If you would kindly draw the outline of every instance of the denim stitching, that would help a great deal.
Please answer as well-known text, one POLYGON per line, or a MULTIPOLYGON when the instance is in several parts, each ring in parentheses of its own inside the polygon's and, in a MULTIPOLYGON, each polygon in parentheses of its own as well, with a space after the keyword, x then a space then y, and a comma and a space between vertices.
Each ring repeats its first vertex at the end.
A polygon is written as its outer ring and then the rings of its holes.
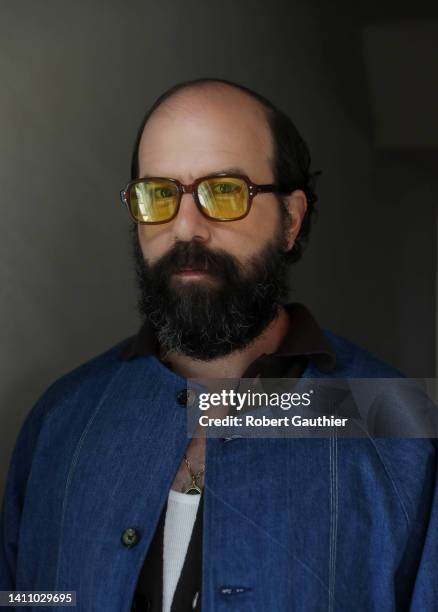
POLYGON ((390 469, 386 462, 382 456, 374 438, 370 435, 367 429, 358 421, 357 426, 362 429, 365 435, 365 439, 370 443, 382 466, 386 475, 392 486, 400 505, 407 524, 407 528, 410 529, 411 527, 411 521, 410 516, 401 494, 390 469))
POLYGON ((333 525, 333 514, 334 516, 333 507, 334 506, 333 501, 334 494, 333 487, 333 439, 331 434, 329 441, 329 479, 330 501, 330 513, 329 536, 329 575, 328 579, 329 583, 328 598, 328 608, 329 612, 331 612, 332 606, 331 602, 332 602, 331 592, 332 586, 332 547, 333 525))
POLYGON ((58 590, 59 580, 61 554, 63 542, 63 534, 65 515, 67 507, 68 495, 69 490, 74 471, 79 459, 80 453, 87 434, 106 399, 109 393, 109 389, 118 377, 125 366, 125 363, 122 363, 119 369, 115 374, 113 378, 109 380, 102 394, 101 399, 93 413, 89 419, 82 433, 77 445, 70 467, 67 477, 63 500, 60 527, 60 534, 57 559, 57 565, 55 585, 54 590, 58 590))
POLYGON ((204 491, 208 490, 211 495, 217 499, 234 512, 245 519, 251 524, 262 532, 272 541, 276 543, 280 548, 284 550, 298 563, 317 580, 327 592, 329 588, 322 578, 292 552, 281 542, 275 538, 258 524, 241 512, 234 506, 230 504, 216 494, 212 488, 205 483, 204 487, 204 491))
POLYGON ((338 450, 337 437, 337 433, 335 429, 330 438, 330 527, 330 542, 329 565, 329 612, 333 612, 334 608, 335 598, 336 558, 337 533, 338 519, 338 465, 337 454, 338 450))

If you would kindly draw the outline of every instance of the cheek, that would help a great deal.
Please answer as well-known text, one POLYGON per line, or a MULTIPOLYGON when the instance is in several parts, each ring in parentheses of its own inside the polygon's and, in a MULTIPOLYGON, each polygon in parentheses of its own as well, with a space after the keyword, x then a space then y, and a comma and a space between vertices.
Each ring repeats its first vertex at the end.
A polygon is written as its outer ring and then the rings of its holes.
POLYGON ((230 223, 224 223, 222 228, 217 229, 212 235, 212 242, 209 246, 213 249, 216 248, 221 249, 235 256, 243 262, 259 252, 269 242, 275 238, 278 226, 280 222, 280 214, 273 216, 268 220, 262 216, 250 214, 242 220, 230 223))
POLYGON ((163 226, 152 226, 138 225, 138 239, 145 259, 150 263, 159 258, 170 248, 170 244, 168 234, 163 228, 163 226))
POLYGON ((280 205, 275 196, 270 194, 260 195, 253 203, 251 213, 254 213, 254 223, 264 230, 268 233, 273 233, 280 222, 281 218, 280 205))
POLYGON ((273 239, 282 223, 282 218, 278 202, 274 199, 269 197, 260 199, 254 201, 250 213, 241 222, 240 230, 242 246, 246 246, 250 252, 257 252, 263 245, 273 239))

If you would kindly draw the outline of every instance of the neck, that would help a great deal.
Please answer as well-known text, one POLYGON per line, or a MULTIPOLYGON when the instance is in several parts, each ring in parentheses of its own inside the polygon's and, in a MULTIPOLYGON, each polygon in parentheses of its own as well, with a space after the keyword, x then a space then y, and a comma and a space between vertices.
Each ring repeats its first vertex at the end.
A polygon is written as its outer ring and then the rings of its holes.
POLYGON ((274 353, 279 347, 289 328, 289 317, 283 306, 279 306, 276 317, 260 335, 245 349, 233 352, 226 356, 208 361, 200 361, 179 353, 167 353, 166 359, 173 371, 187 378, 240 378, 252 362, 263 354, 274 353))

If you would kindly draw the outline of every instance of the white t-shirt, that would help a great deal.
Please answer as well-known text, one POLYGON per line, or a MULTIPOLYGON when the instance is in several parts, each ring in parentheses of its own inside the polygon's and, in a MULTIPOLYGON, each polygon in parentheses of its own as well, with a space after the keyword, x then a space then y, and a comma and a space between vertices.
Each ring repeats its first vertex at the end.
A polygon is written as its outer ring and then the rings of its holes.
POLYGON ((196 494, 192 495, 175 491, 172 488, 169 493, 164 527, 163 560, 163 612, 170 612, 175 591, 181 573, 191 537, 195 521, 201 495, 196 494))

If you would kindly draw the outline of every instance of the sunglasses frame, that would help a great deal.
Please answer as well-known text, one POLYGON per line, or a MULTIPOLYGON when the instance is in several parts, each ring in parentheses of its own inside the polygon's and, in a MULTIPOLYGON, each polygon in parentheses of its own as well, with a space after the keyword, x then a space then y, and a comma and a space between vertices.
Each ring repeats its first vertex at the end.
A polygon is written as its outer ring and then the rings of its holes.
POLYGON ((121 202, 127 207, 130 216, 135 223, 143 225, 154 225, 168 223, 176 217, 179 211, 182 196, 187 193, 192 194, 196 205, 198 209, 205 217, 211 221, 225 222, 234 221, 242 219, 248 215, 251 209, 253 198, 260 193, 266 193, 289 194, 298 187, 290 186, 280 186, 276 184, 254 184, 246 175, 240 174, 235 174, 221 173, 204 176, 197 179, 189 185, 185 185, 176 179, 165 177, 147 177, 130 181, 120 193, 121 202), (221 178, 240 179, 246 183, 248 191, 248 201, 246 210, 244 214, 238 217, 218 219, 208 215, 203 208, 199 200, 198 192, 197 191, 199 184, 209 179, 214 179, 221 178), (168 181, 174 184, 177 188, 177 200, 175 211, 172 216, 163 221, 140 221, 134 217, 131 210, 130 199, 130 189, 136 184, 144 182, 155 181, 168 181))

